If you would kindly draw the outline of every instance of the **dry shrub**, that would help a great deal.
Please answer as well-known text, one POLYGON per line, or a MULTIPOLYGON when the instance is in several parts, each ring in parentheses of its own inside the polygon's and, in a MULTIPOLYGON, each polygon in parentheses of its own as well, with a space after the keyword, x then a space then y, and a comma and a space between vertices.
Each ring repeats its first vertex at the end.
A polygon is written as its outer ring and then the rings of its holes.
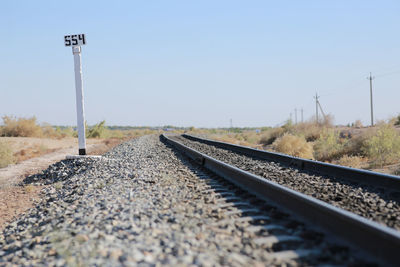
POLYGON ((49 138, 62 138, 63 136, 60 132, 54 129, 50 124, 44 123, 42 126, 43 136, 49 138))
POLYGON ((362 120, 357 119, 359 120, 356 120, 353 124, 354 127, 357 128, 362 128, 363 126, 362 122, 360 121, 362 120))
POLYGON ((320 136, 324 128, 321 127, 312 122, 306 122, 304 123, 300 123, 295 126, 292 130, 292 134, 295 135, 300 136, 304 136, 306 140, 306 141, 311 142, 317 140, 320 136))
POLYGON ((89 128, 86 124, 86 137, 89 138, 105 138, 107 134, 107 130, 105 126, 105 120, 104 120, 100 122, 90 127, 89 128))
POLYGON ((276 140, 273 144, 273 147, 276 151, 293 156, 310 159, 313 159, 313 149, 311 144, 307 143, 307 142, 304 137, 300 137, 289 134, 286 134, 276 140))
POLYGON ((9 145, 5 142, 0 141, 0 168, 2 168, 6 167, 10 164, 16 163, 11 149, 9 145))
POLYGON ((339 165, 355 168, 361 168, 363 164, 364 160, 362 157, 358 156, 353 156, 345 155, 335 162, 335 163, 339 165))
POLYGON ((332 114, 327 114, 324 118, 322 124, 325 127, 333 127, 334 117, 332 114))
POLYGON ((371 138, 376 134, 377 130, 376 128, 369 128, 365 130, 364 130, 359 133, 352 136, 345 145, 344 149, 344 153, 350 155, 367 157, 367 156, 364 150, 364 146, 365 142, 371 138))
POLYGON ((393 124, 396 126, 400 126, 400 115, 397 115, 399 116, 395 117, 393 124))
POLYGON ((212 139, 223 142, 234 144, 245 146, 255 146, 248 142, 247 142, 242 134, 226 134, 222 135, 221 134, 217 135, 212 135, 210 136, 211 138, 212 139))
POLYGON ((375 135, 368 139, 364 141, 362 149, 363 151, 368 157, 372 161, 371 166, 379 166, 381 167, 386 164, 394 163, 399 160, 400 154, 400 135, 392 125, 388 124, 381 124, 378 128, 375 135))
POLYGON ((259 142, 263 145, 269 145, 273 143, 276 139, 284 135, 285 131, 285 129, 280 127, 278 128, 273 128, 266 131, 262 134, 259 142))
POLYGON ((73 137, 77 137, 77 134, 72 127, 60 128, 62 127, 56 127, 55 131, 56 133, 57 138, 73 137))
POLYGON ((245 132, 242 134, 245 141, 251 144, 255 144, 259 143, 261 137, 260 134, 259 134, 254 131, 247 131, 249 132, 245 132))
POLYGON ((36 117, 26 118, 17 118, 10 116, 4 116, 2 117, 4 125, 4 126, 2 130, 2 135, 4 136, 19 137, 42 137, 43 135, 43 131, 41 127, 37 124, 36 117))
POLYGON ((332 129, 325 128, 321 134, 319 139, 314 143, 314 156, 317 160, 324 161, 331 161, 334 159, 340 158, 345 152, 346 139, 340 139, 340 135, 339 132, 332 129))
MULTIPOLYGON (((124 137, 130 138, 134 138, 139 137, 145 135, 154 134, 159 132, 157 130, 145 129, 136 129, 134 130, 125 130, 120 132, 123 132, 124 137)), ((113 132, 116 130, 109 130, 113 132)))

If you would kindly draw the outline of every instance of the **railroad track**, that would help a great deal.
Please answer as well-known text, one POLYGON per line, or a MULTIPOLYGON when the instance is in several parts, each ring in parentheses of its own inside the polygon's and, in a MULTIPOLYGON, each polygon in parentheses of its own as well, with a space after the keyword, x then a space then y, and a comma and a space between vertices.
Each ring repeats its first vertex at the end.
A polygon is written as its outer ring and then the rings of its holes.
POLYGON ((279 154, 261 151, 186 135, 182 137, 173 137, 163 135, 163 139, 204 167, 220 176, 225 178, 247 191, 262 199, 271 200, 312 224, 322 228, 326 232, 371 254, 388 264, 398 265, 400 261, 397 254, 400 248, 400 235, 398 231, 364 218, 360 216, 368 217, 371 209, 376 214, 372 216, 380 222, 398 229, 398 207, 399 179, 394 176, 385 175, 339 167, 333 165, 289 157, 279 154), (300 180, 299 185, 313 181, 311 185, 303 188, 306 193, 318 195, 318 190, 329 190, 329 186, 324 188, 326 182, 340 187, 343 192, 336 192, 328 197, 335 206, 277 184, 267 179, 242 170, 209 156, 213 156, 248 170, 252 172, 255 163, 257 174, 263 174, 267 178, 271 171, 262 166, 266 159, 281 162, 274 168, 283 171, 273 174, 278 176, 283 173, 288 176, 285 183, 290 185, 289 181, 300 180), (337 207, 352 207, 351 202, 358 198, 358 210, 359 216, 337 207), (354 191, 368 196, 360 201, 358 195, 353 195, 354 191), (329 176, 315 178, 311 172, 329 176), (295 166, 297 170, 287 170, 288 165, 295 166), (340 194, 348 192, 348 198, 340 194), (314 186, 316 190, 308 192, 314 186), (207 155, 196 150, 207 152, 207 155), (375 201, 368 203, 369 198, 375 201), (393 210, 394 207, 395 212, 386 212, 393 210), (379 184, 378 179, 383 179, 379 184), (322 181, 318 183, 315 179, 322 181), (307 177, 312 179, 307 181, 307 177), (338 193, 341 197, 337 198, 338 193))
MULTIPOLYGON (((364 265, 377 262, 386 265, 396 265, 397 261, 391 257, 375 258, 357 247, 352 247, 331 237, 314 223, 308 223, 277 201, 266 200, 236 185, 237 181, 227 181, 222 168, 219 175, 204 168, 213 163, 203 156, 191 160, 158 136, 145 136, 123 143, 104 155, 101 160, 66 160, 53 165, 43 173, 34 175, 24 181, 28 184, 44 186, 42 199, 31 209, 11 222, 0 235, 0 266, 99 266, 269 266, 364 265)), ((234 168, 234 177, 239 177, 234 168)))

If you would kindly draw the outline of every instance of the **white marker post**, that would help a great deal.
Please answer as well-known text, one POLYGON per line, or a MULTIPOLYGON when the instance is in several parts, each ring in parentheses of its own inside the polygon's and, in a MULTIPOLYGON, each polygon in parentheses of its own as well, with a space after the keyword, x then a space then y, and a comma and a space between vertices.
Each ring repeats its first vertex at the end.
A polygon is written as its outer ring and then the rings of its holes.
POLYGON ((77 117, 78 140, 79 148, 79 155, 86 155, 85 125, 84 106, 84 101, 82 81, 81 53, 81 45, 86 45, 85 34, 78 34, 76 35, 68 35, 64 37, 65 46, 72 47, 72 51, 74 56, 75 83, 76 89, 76 95, 77 117))

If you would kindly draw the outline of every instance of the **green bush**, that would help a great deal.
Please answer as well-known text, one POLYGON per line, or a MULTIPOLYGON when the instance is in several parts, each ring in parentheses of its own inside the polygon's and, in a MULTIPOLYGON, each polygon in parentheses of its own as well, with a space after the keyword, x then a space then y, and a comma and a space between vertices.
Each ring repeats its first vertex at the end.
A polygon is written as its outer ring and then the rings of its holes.
POLYGON ((3 142, 0 141, 0 168, 3 168, 15 162, 15 160, 11 149, 7 143, 3 142))
POLYGON ((341 140, 340 137, 339 132, 332 129, 324 129, 314 144, 314 156, 317 160, 324 161, 330 161, 334 159, 340 158, 344 154, 345 144, 346 140, 341 140))
POLYGON ((105 137, 107 130, 105 127, 105 122, 104 120, 99 123, 91 127, 86 127, 86 137, 89 138, 105 138, 105 137))
POLYGON ((72 127, 66 127, 60 128, 62 127, 56 127, 55 131, 57 135, 61 138, 68 137, 76 137, 75 131, 74 131, 72 127))
POLYGON ((368 139, 364 141, 362 150, 368 157, 372 162, 371 166, 381 166, 381 167, 385 164, 389 164, 395 162, 400 156, 400 138, 399 133, 395 130, 393 126, 386 124, 382 124, 384 125, 380 125, 375 135, 368 139))

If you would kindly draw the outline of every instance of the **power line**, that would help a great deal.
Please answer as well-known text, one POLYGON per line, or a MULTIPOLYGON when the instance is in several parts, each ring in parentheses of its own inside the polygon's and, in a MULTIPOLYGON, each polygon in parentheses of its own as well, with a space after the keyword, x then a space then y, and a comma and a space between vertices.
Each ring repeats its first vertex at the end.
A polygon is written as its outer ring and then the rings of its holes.
POLYGON ((394 71, 396 72, 391 72, 378 75, 374 76, 377 77, 378 77, 378 78, 392 75, 400 73, 400 71, 394 71))

